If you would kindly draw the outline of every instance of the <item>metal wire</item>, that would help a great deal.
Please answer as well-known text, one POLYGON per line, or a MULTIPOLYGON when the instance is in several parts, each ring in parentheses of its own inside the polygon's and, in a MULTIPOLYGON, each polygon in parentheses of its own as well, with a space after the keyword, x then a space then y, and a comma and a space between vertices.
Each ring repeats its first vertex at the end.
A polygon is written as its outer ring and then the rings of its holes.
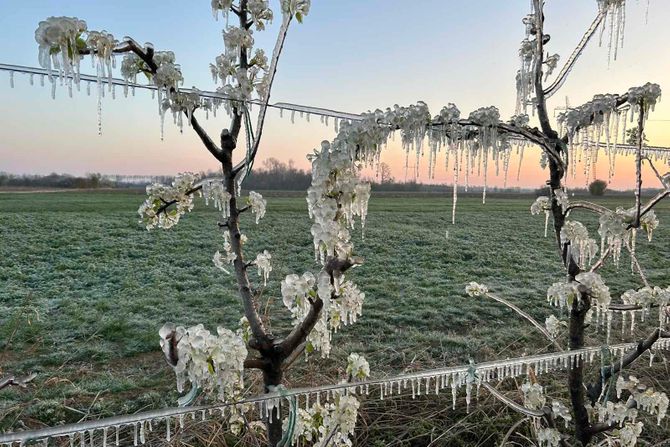
MULTIPOLYGON (((488 372, 500 379, 504 378, 508 371, 519 371, 523 373, 522 367, 526 367, 526 373, 530 367, 534 368, 546 362, 552 362, 553 367, 545 366, 544 371, 537 369, 536 374, 573 364, 570 359, 582 359, 586 361, 591 356, 602 355, 603 346, 594 346, 571 351, 549 353, 509 359, 485 362, 479 364, 448 367, 397 375, 384 378, 370 379, 354 383, 345 383, 329 384, 315 387, 297 388, 252 397, 232 403, 222 403, 201 406, 168 408, 78 423, 19 432, 0 434, 0 444, 24 443, 30 440, 36 440, 67 436, 73 433, 87 432, 113 427, 130 426, 140 423, 199 412, 203 413, 243 404, 253 404, 278 399, 339 391, 350 391, 372 386, 380 386, 380 391, 387 384, 429 379, 447 375, 466 374, 474 367, 475 372, 481 376, 488 372)), ((616 355, 637 347, 637 343, 624 343, 605 347, 616 355)), ((670 339, 659 339, 653 347, 659 349, 667 349, 670 339)))
MULTIPOLYGON (((232 100, 249 104, 258 105, 267 105, 267 107, 297 112, 313 114, 319 116, 326 116, 340 119, 356 121, 361 120, 361 115, 324 108, 281 102, 272 104, 253 99, 242 101, 230 97, 217 92, 209 91, 202 91, 198 90, 197 92, 201 97, 213 99, 226 100, 232 100)), ((6 71, 34 75, 49 76, 49 70, 41 68, 0 63, 0 71, 6 71)), ((153 90, 157 90, 157 86, 150 84, 142 84, 129 82, 124 79, 116 78, 110 78, 104 77, 100 79, 103 84, 109 84, 138 89, 153 90)), ((78 79, 88 82, 96 83, 100 81, 97 76, 85 74, 80 74, 78 79)), ((189 93, 194 92, 194 89, 180 88, 180 92, 189 93)), ((66 78, 72 78, 72 76, 63 76, 66 78)))

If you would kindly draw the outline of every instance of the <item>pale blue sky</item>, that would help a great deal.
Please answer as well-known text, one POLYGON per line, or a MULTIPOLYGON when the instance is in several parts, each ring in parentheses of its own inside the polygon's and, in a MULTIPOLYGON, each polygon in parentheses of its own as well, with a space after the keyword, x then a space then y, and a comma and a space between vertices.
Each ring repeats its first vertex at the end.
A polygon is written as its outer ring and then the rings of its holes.
MULTIPOLYGON (((522 17, 529 12, 529 0, 313 0, 311 12, 302 25, 295 23, 290 31, 273 92, 272 100, 309 104, 354 112, 423 100, 436 112, 444 104, 454 101, 465 114, 482 105, 498 105, 504 117, 513 113, 515 97, 514 77, 518 66, 518 45, 523 36, 522 17)), ((72 100, 60 89, 54 102, 48 88, 30 87, 27 78, 17 76, 15 89, 10 90, 7 73, 0 73, 0 112, 3 118, 0 130, 0 170, 15 172, 45 172, 165 173, 212 168, 216 166, 187 129, 182 135, 168 122, 165 142, 160 141, 156 105, 145 92, 132 99, 104 100, 103 137, 97 135, 95 99, 77 93, 72 100)), ((156 48, 175 51, 188 85, 210 90, 214 87, 207 66, 222 49, 222 21, 213 21, 208 0, 107 0, 0 0, 0 62, 24 65, 38 65, 34 31, 39 21, 51 15, 73 15, 86 20, 90 29, 105 29, 119 38, 128 34, 140 42, 152 41, 156 48)), ((562 91, 553 100, 552 107, 564 104, 566 94, 573 105, 586 101, 595 93, 620 92, 650 80, 670 90, 670 63, 666 54, 670 45, 670 1, 652 0, 646 25, 645 18, 646 0, 627 0, 626 44, 618 60, 607 65, 607 49, 592 43, 562 91)), ((271 111, 263 145, 263 154, 305 165, 304 156, 323 139, 331 139, 334 132, 317 121, 291 123, 271 111)), ((547 0, 547 32, 553 36, 547 51, 560 53, 563 63, 597 13, 596 0, 547 0)), ((670 145, 669 122, 651 121, 648 130, 654 144, 670 145)), ((276 26, 256 35, 257 46, 271 50, 276 26)), ((393 148, 386 156, 399 178, 402 174, 400 148, 393 148)), ((527 184, 536 185, 542 174, 531 160, 527 184)), ((670 105, 662 102, 652 119, 670 119, 670 105)), ((215 135, 228 121, 221 116, 206 125, 215 135)), ((450 181, 448 174, 437 170, 437 181, 450 181)), ((88 59, 82 63, 82 72, 92 72, 88 59)))

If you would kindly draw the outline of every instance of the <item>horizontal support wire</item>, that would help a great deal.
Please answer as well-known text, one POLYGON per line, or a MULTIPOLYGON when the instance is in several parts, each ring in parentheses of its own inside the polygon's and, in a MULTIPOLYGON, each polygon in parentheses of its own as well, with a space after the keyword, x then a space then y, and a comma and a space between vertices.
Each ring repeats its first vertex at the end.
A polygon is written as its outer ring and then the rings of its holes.
MULTIPOLYGON (((296 397, 338 391, 353 392, 372 386, 379 386, 383 396, 383 386, 391 384, 434 379, 439 377, 459 375, 464 377, 474 370, 478 377, 484 382, 491 380, 501 380, 507 377, 517 377, 533 368, 537 375, 551 370, 566 369, 570 366, 579 362, 592 361, 595 356, 607 349, 614 357, 637 347, 639 343, 624 343, 610 346, 597 346, 562 352, 556 352, 488 362, 472 365, 464 365, 427 370, 382 378, 365 380, 361 382, 329 384, 315 387, 297 388, 255 396, 235 402, 187 407, 174 407, 106 418, 97 420, 51 427, 35 430, 0 434, 0 445, 69 436, 74 433, 88 432, 114 427, 131 426, 149 421, 158 421, 168 418, 192 414, 219 411, 231 406, 260 403, 290 397, 296 397)), ((669 349, 670 339, 659 339, 652 347, 656 349, 669 349)))
MULTIPOLYGON (((346 120, 357 121, 362 119, 361 115, 333 110, 331 109, 308 106, 282 102, 272 104, 268 103, 267 107, 305 113, 321 116, 326 116, 346 120)), ((0 71, 6 71, 27 74, 49 76, 49 70, 41 68, 0 63, 0 71)), ((253 99, 242 101, 217 92, 198 90, 197 92, 201 97, 213 99, 228 100, 255 105, 267 105, 262 101, 253 99)), ((152 90, 156 91, 157 87, 152 84, 142 84, 130 82, 119 78, 111 78, 111 84, 126 87, 139 89, 152 90)), ((104 76, 99 80, 97 76, 84 74, 79 74, 78 78, 83 81, 96 83, 100 81, 104 84, 110 84, 110 79, 104 76)), ((180 87, 179 91, 185 93, 195 92, 197 90, 180 87)), ((58 71, 52 70, 51 75, 58 75, 58 71)), ((72 76, 63 75, 64 78, 72 78, 72 76)))
MULTIPOLYGON (((362 115, 353 113, 340 111, 332 109, 284 102, 279 102, 275 103, 268 103, 267 107, 287 111, 311 114, 320 116, 352 121, 359 121, 363 119, 362 115)), ((212 99, 236 101, 254 105, 266 105, 262 101, 253 99, 241 101, 217 92, 180 88, 180 92, 188 93, 196 92, 202 97, 212 99)), ((49 70, 37 67, 24 66, 7 64, 0 63, 0 71, 6 71, 34 75, 49 76, 49 70)), ((150 84, 142 84, 130 82, 119 78, 111 78, 111 84, 131 88, 157 91, 157 86, 150 84)), ((646 146, 642 150, 652 152, 670 152, 670 147, 646 146)), ((88 82, 97 83, 99 80, 96 76, 84 74, 78 74, 79 79, 88 82)), ((616 149, 637 150, 637 146, 628 144, 618 143, 616 149)), ((508 139, 512 141, 528 141, 523 138, 511 134, 508 139)), ((109 78, 103 77, 99 81, 106 85, 110 83, 109 78)), ((605 147, 605 143, 601 143, 600 146, 605 147)), ((73 76, 63 76, 70 79, 73 76)))

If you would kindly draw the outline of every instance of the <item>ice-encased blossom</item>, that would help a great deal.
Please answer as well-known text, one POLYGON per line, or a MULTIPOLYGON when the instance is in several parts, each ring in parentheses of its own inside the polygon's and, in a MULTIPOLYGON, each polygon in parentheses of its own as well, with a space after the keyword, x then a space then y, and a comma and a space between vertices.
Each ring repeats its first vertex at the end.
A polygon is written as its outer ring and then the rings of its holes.
MULTIPOLYGON (((351 436, 354 431, 360 402, 353 396, 337 391, 333 400, 327 403, 314 402, 308 409, 299 408, 293 433, 292 445, 325 445, 341 447, 349 447, 353 446, 351 436)), ((284 429, 288 429, 288 418, 283 421, 284 429)))
POLYGON ((637 390, 640 383, 636 377, 631 375, 627 380, 623 376, 619 375, 616 382, 616 387, 617 399, 620 399, 623 391, 626 390, 632 394, 637 390))
POLYGON ((598 403, 596 409, 598 413, 598 419, 600 423, 616 424, 621 426, 628 420, 635 420, 639 411, 635 408, 631 408, 624 402, 615 402, 609 401, 604 404, 598 403))
POLYGON ((254 213, 256 217, 256 225, 263 218, 266 212, 266 206, 267 202, 262 196, 262 195, 254 191, 250 191, 248 199, 248 202, 251 208, 252 213, 254 213))
POLYGON ((273 16, 273 11, 270 9, 268 0, 248 0, 247 7, 254 24, 256 30, 264 30, 266 24, 272 22, 273 16))
POLYGON ((633 396, 637 404, 639 409, 657 416, 657 423, 660 424, 660 422, 666 415, 669 404, 669 399, 665 393, 656 391, 652 388, 648 388, 643 391, 638 393, 634 393, 633 396))
POLYGON ((566 191, 562 189, 554 189, 553 191, 556 198, 557 202, 561 207, 564 213, 568 208, 569 206, 569 201, 568 196, 566 191))
POLYGON ((264 285, 266 286, 269 275, 272 270, 271 261, 271 257, 270 253, 266 250, 261 253, 257 254, 256 258, 254 262, 258 269, 258 274, 263 277, 264 281, 264 285))
POLYGON ((81 34, 87 31, 87 27, 86 22, 75 17, 50 17, 45 20, 38 23, 38 27, 35 32, 35 39, 39 46, 39 60, 40 66, 50 71, 53 68, 60 70, 66 75, 73 75, 79 71, 79 65, 81 58, 78 50, 85 48, 85 43, 81 38, 81 34))
POLYGON ((551 209, 551 202, 549 198, 545 196, 541 196, 536 198, 536 199, 531 206, 530 211, 531 209, 531 214, 536 215, 540 214, 542 212, 547 211, 551 209))
POLYGON ((227 329, 219 327, 216 335, 212 334, 200 324, 186 329, 182 327, 175 327, 168 323, 160 332, 163 341, 165 334, 175 332, 178 336, 177 348, 178 362, 174 368, 177 378, 177 388, 179 392, 183 392, 186 381, 190 381, 192 386, 200 388, 207 393, 214 395, 221 401, 227 401, 239 394, 243 388, 243 365, 248 353, 244 342, 238 335, 227 329))
POLYGON ((557 318, 553 315, 548 316, 545 321, 545 326, 548 332, 552 338, 556 338, 560 333, 561 327, 564 323, 557 318))
POLYGON ((615 112, 617 105, 618 95, 608 94, 596 94, 591 101, 562 113, 558 116, 557 120, 567 130, 570 137, 575 134, 576 130, 588 127, 593 125, 598 126, 609 120, 610 115, 615 112))
POLYGON ((148 230, 158 227, 159 228, 167 229, 177 224, 181 216, 187 212, 191 211, 193 207, 193 196, 192 191, 195 183, 198 178, 196 174, 185 172, 177 175, 171 186, 155 183, 147 186, 146 190, 148 197, 138 210, 138 213, 143 219, 139 222, 144 224, 148 230), (166 206, 169 202, 173 205, 170 207, 166 206))
POLYGON ((602 309, 606 309, 609 305, 611 300, 609 289, 605 284, 599 274, 592 272, 582 272, 575 277, 576 281, 582 284, 588 289, 588 293, 592 300, 592 304, 602 309))
POLYGON ((232 196, 225 188, 221 180, 206 180, 201 183, 201 190, 200 192, 205 201, 205 205, 209 205, 209 202, 212 201, 213 206, 222 213, 222 218, 227 219, 230 215, 230 200, 232 196))
POLYGON ((589 237, 588 231, 584 225, 576 221, 565 221, 560 234, 562 244, 570 243, 570 252, 572 256, 576 261, 580 267, 584 268, 589 264, 597 252, 598 248, 595 240, 589 237))
POLYGON ((465 286, 465 291, 468 295, 472 297, 479 296, 486 294, 489 291, 487 286, 475 282, 471 282, 465 286))
POLYGON ((541 447, 558 447, 560 444, 560 432, 553 428, 548 428, 542 427, 537 430, 538 446, 541 447))
POLYGON ((568 423, 573 419, 570 410, 561 402, 553 399, 552 404, 552 412, 555 419, 559 417, 564 419, 565 426, 567 429, 568 423))
POLYGON ((653 109, 658 100, 660 100, 662 91, 658 84, 648 82, 644 85, 639 87, 633 87, 628 90, 628 102, 635 108, 639 108, 642 103, 645 113, 653 109))
POLYGON ((648 239, 651 243, 653 231, 658 227, 659 221, 654 211, 650 210, 640 218, 640 225, 643 230, 647 233, 648 239))
POLYGON ((311 4, 311 0, 282 0, 282 12, 285 14, 296 15, 300 21, 301 19, 309 13, 310 6, 311 4))
POLYGON ((232 55, 238 53, 241 48, 247 49, 252 47, 254 43, 253 35, 251 30, 242 29, 238 27, 230 26, 223 31, 223 38, 227 54, 232 55))
POLYGON ((521 389, 523 394, 524 402, 524 406, 531 409, 539 409, 543 407, 546 402, 546 398, 544 394, 543 387, 537 383, 531 383, 527 381, 522 384, 521 389))
POLYGON ((567 306, 571 306, 574 300, 579 298, 580 295, 577 284, 573 282, 557 282, 550 286, 547 291, 547 299, 552 305, 562 307, 567 306))
POLYGON ((228 232, 223 232, 224 242, 224 254, 222 254, 217 250, 213 257, 213 262, 216 267, 226 273, 229 274, 228 266, 233 264, 237 257, 236 253, 233 252, 232 247, 230 241, 230 237, 228 232))
POLYGON ((618 430, 618 439, 621 447, 633 447, 637 445, 637 438, 641 435, 643 428, 643 422, 637 422, 635 423, 626 423, 624 427, 618 430))
POLYGON ((362 356, 356 353, 351 353, 348 357, 346 372, 348 376, 355 380, 363 380, 370 376, 370 368, 369 364, 366 359, 362 356))

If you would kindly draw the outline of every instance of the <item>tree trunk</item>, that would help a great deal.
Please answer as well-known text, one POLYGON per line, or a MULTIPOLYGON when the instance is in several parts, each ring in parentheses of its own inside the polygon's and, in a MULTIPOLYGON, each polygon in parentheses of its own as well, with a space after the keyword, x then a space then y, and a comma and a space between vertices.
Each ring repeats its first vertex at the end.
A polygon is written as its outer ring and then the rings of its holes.
MULTIPOLYGON (((282 439, 283 431, 280 407, 276 406, 272 410, 270 417, 266 417, 263 415, 267 429, 268 441, 268 445, 271 447, 276 447, 282 439)), ((282 384, 283 373, 279 359, 276 361, 272 361, 270 366, 263 371, 265 390, 266 393, 270 392, 269 386, 278 386, 282 384)), ((281 400, 279 404, 281 406, 281 400)))

